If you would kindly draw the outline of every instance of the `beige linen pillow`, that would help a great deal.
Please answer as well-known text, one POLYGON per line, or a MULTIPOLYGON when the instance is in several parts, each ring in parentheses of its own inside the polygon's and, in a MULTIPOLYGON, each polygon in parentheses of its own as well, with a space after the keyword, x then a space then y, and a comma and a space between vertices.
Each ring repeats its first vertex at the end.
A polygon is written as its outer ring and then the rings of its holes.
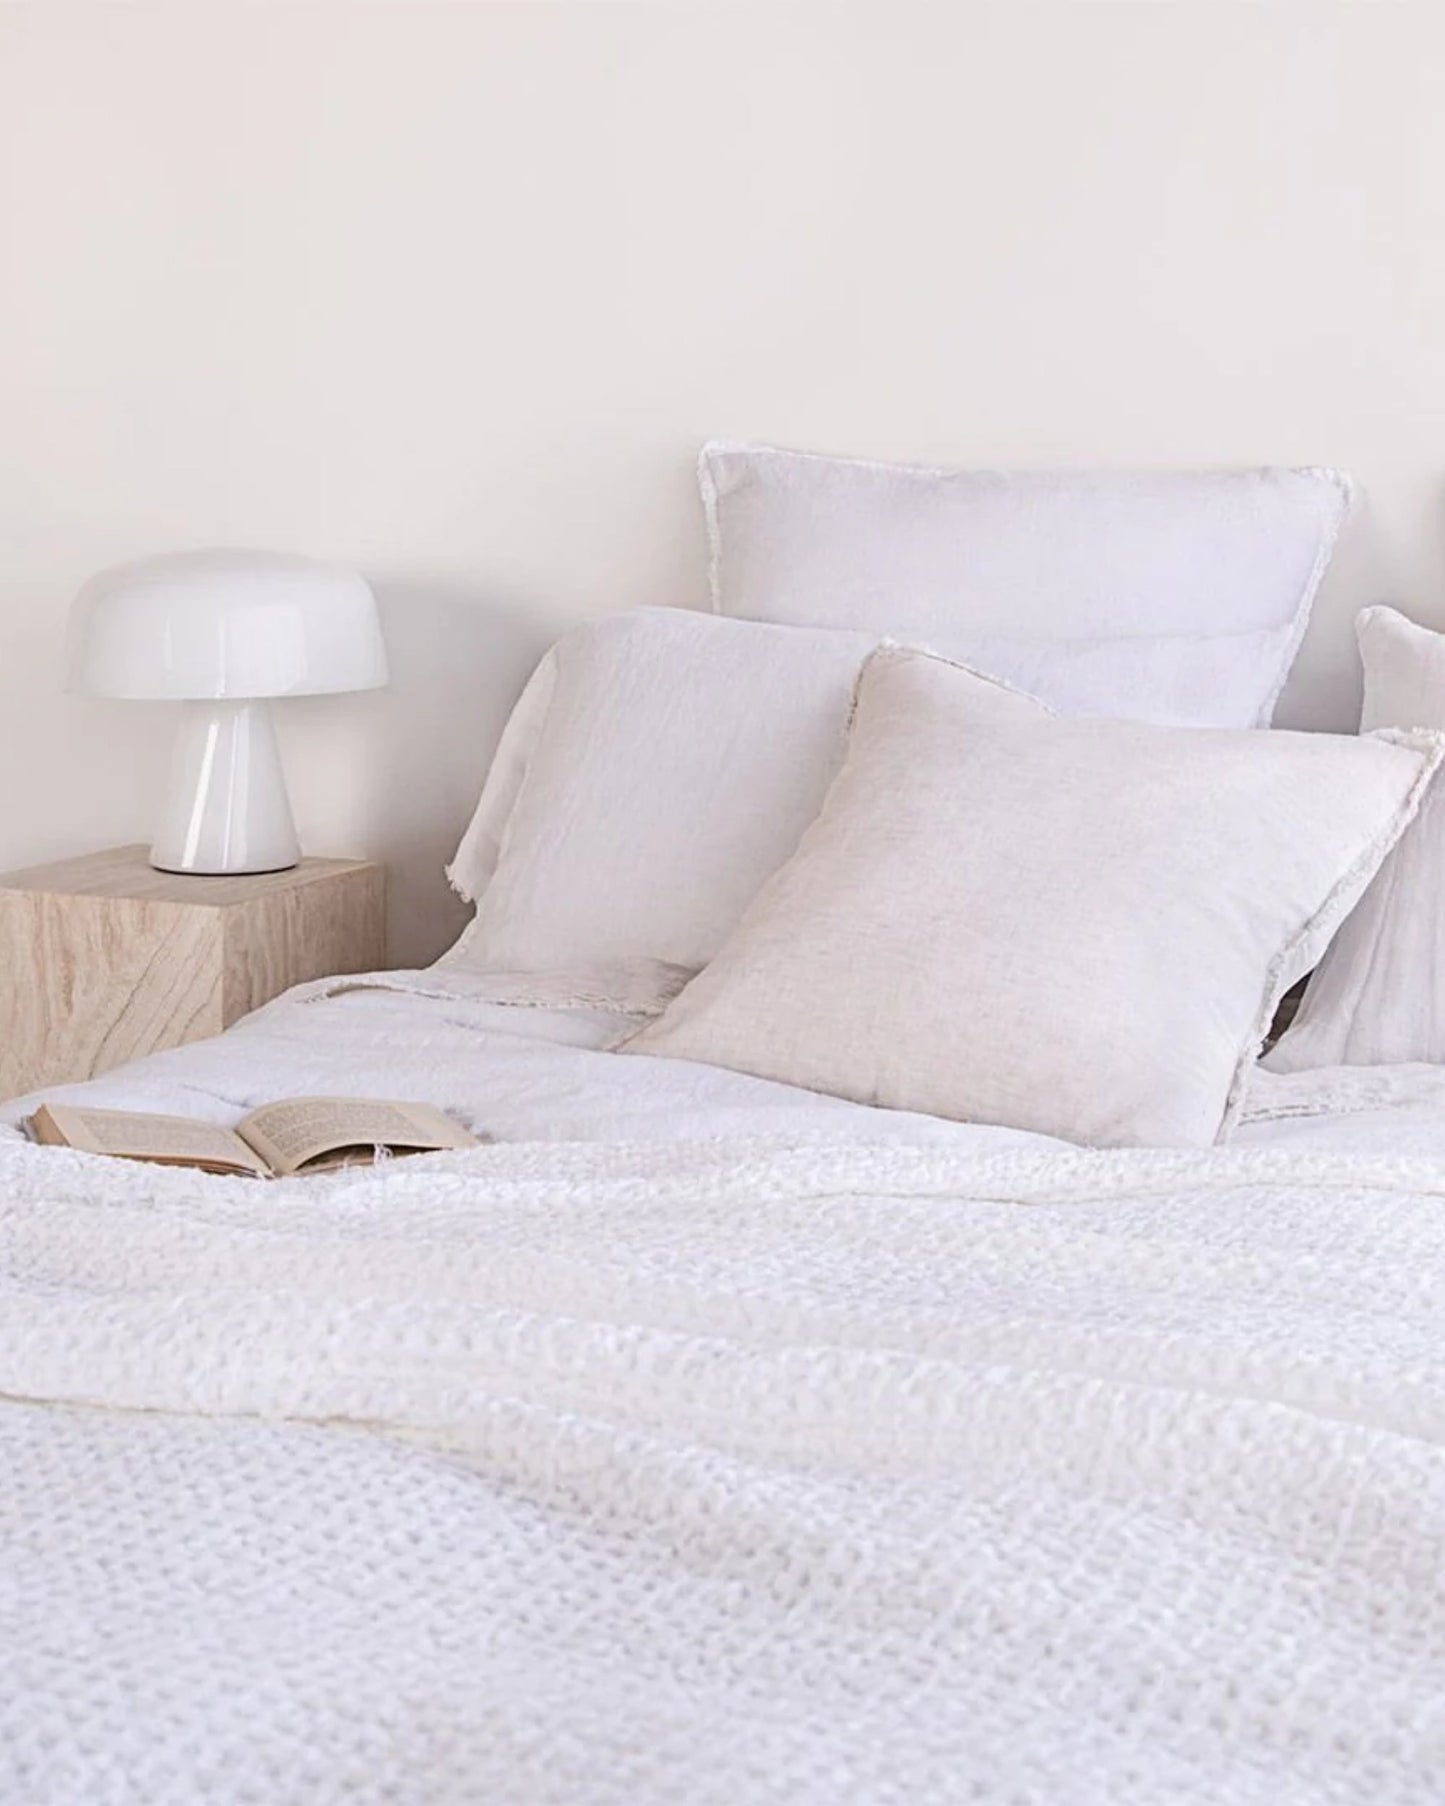
POLYGON ((714 960, 626 1050, 709 1062, 858 1101, 1031 1130, 1093 1145, 1208 1145, 1224 1132, 1281 993, 1310 967, 1417 807, 1445 744, 1437 735, 1354 738, 1070 720, 980 674, 927 654, 885 647, 864 665, 844 764, 795 855, 766 883, 714 960))

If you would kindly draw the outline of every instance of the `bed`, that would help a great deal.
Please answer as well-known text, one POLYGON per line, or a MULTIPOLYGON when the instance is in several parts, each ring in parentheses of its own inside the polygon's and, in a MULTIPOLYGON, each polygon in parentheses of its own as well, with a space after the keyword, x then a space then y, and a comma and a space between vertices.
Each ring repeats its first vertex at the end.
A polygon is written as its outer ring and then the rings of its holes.
POLYGON ((715 614, 646 608, 576 627, 545 657, 516 707, 449 875, 476 915, 438 966, 304 986, 214 1039, 46 1096, 228 1122, 275 1098, 325 1094, 426 1100, 490 1140, 479 1147, 274 1184, 200 1176, 31 1146, 19 1129, 35 1098, 0 1109, 0 1434, 4 1440, 0 1799, 30 1806, 547 1806, 763 1806, 801 1801, 1013 1806, 1422 1806, 1445 1794, 1445 997, 1437 998, 1445 810, 1430 784, 1445 750, 1417 699, 1445 696, 1445 638, 1393 620, 1363 636, 1370 734, 1267 733, 1350 493, 1336 472, 950 474, 714 446, 702 455, 715 614), (1296 1025, 1256 1063, 1280 997, 1318 962, 1296 1025))
POLYGON ((280 1091, 430 1096, 497 1143, 347 1175, 262 1186, 31 1148, 11 1104, 3 1142, 6 1684, 0 1709, 0 1797, 31 1802, 978 1800, 1435 1800, 1442 1770, 1445 1365, 1438 1277, 1445 1248, 1445 1087, 1434 1067, 1262 1075, 1228 1149, 1088 1153, 1040 1137, 867 1109, 684 1061, 615 1059, 611 1014, 500 1005, 484 979, 442 968, 293 992, 219 1039, 158 1056, 59 1095, 228 1120, 280 1091))

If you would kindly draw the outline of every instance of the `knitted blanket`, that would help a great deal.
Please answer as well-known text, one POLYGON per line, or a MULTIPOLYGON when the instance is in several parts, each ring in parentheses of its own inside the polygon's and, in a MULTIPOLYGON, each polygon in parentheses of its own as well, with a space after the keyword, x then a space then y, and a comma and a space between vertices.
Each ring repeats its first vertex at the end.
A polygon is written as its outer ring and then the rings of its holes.
POLYGON ((1439 1801, 1445 1776, 1445 1166, 1274 1153, 961 1156, 942 1147, 769 1148, 721 1143, 673 1147, 499 1146, 287 1185, 213 1179, 0 1145, 0 1518, 0 1799, 35 1806, 369 1803, 1037 1802, 1041 1805, 1439 1801))

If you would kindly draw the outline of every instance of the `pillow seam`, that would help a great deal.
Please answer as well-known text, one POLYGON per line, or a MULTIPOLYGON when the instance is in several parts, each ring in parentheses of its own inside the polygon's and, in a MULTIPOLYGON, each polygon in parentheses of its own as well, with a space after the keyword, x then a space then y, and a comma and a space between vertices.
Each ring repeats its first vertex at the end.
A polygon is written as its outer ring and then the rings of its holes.
POLYGON ((717 488, 711 465, 712 457, 717 454, 748 449, 722 441, 708 441, 699 450, 697 465, 697 478, 704 511, 708 556, 708 588, 711 613, 723 615, 721 569, 722 551, 717 488))
POLYGON ((896 658, 921 659, 938 663, 962 672, 995 689, 1033 704, 1043 715, 1057 720, 1085 718, 1069 718, 1044 699, 1002 678, 981 670, 965 661, 928 648, 884 638, 878 642, 863 660, 854 681, 844 733, 851 733, 857 711, 863 680, 874 660, 884 653, 896 658))

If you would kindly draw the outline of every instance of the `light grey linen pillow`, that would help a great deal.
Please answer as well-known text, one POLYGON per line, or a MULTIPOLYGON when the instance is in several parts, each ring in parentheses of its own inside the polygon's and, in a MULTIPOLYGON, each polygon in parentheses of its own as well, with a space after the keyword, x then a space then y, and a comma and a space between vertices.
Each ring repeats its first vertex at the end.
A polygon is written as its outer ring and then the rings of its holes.
MULTIPOLYGON (((1309 984, 1294 1021, 1263 1062, 1269 1069, 1286 1072, 1337 1065, 1445 1062, 1445 791, 1436 786, 1326 953, 1309 984)), ((1363 732, 1386 727, 1445 729, 1445 635, 1423 628, 1391 608, 1364 609, 1356 623, 1364 671, 1363 732)))
POLYGON ((793 856, 762 889, 712 962, 654 1023, 622 1044, 626 1052, 700 1060, 867 1103, 1016 1127, 1093 1145, 1210 1145, 1226 1130, 1282 992, 1309 969, 1414 812, 1445 746, 1441 736, 1341 736, 1157 727, 1059 718, 1037 702, 943 658, 888 647, 872 654, 861 675, 846 756, 821 812, 793 856))
POLYGON ((1273 468, 1187 471, 937 469, 715 441, 700 452, 699 479, 709 536, 712 603, 724 615, 806 626, 848 628, 932 648, 1025 689, 1065 711, 1194 726, 1267 726, 1298 648, 1352 494, 1349 479, 1337 470, 1273 468))

